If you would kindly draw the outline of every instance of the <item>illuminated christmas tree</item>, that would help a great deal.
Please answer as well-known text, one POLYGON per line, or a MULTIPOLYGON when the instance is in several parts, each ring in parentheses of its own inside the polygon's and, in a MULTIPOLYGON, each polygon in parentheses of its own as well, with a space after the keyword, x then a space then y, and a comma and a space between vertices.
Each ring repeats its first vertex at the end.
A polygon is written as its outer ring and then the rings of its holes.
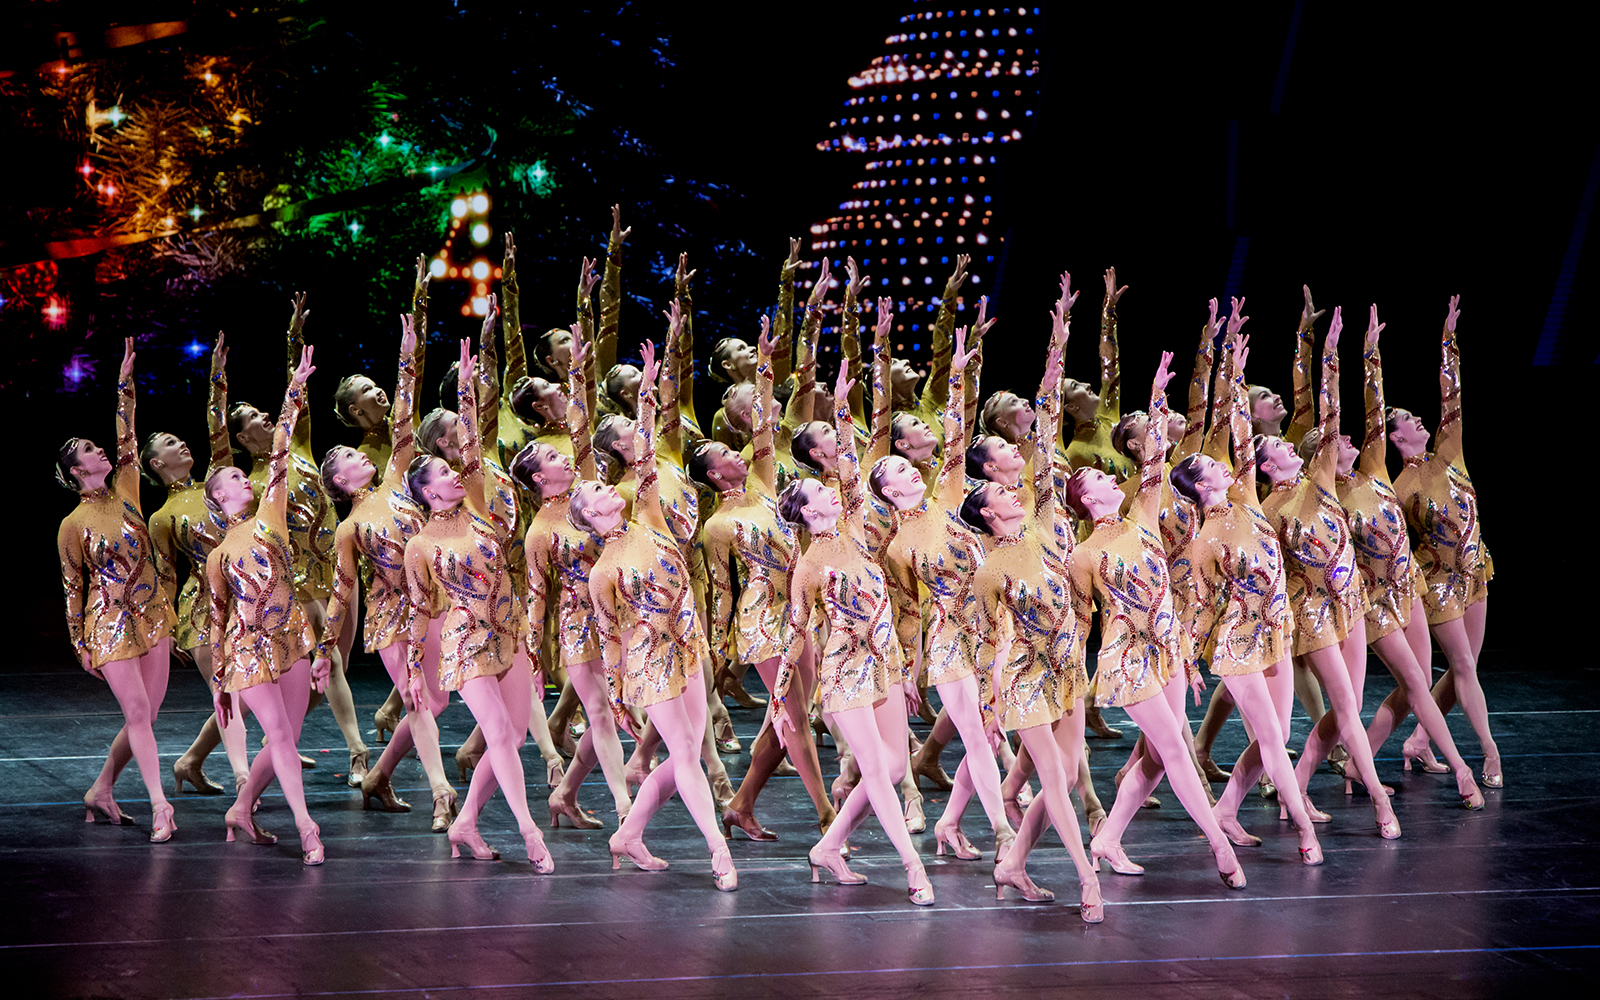
POLYGON ((848 80, 852 93, 830 127, 836 134, 816 144, 819 150, 862 156, 862 174, 833 215, 812 225, 811 249, 842 265, 845 255, 854 256, 873 279, 865 294, 888 294, 896 298, 896 356, 926 358, 925 334, 938 310, 938 298, 957 254, 971 254, 973 263, 964 298, 984 294, 1004 238, 1003 199, 995 182, 998 167, 1013 143, 1023 140, 1038 97, 1041 14, 1039 8, 924 9, 899 17, 897 30, 883 39, 886 50, 848 80))

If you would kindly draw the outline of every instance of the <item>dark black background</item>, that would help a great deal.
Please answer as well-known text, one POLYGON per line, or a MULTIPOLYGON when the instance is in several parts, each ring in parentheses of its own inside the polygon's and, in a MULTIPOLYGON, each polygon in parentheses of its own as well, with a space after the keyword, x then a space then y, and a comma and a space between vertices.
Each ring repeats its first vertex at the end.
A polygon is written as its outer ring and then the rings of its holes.
MULTIPOLYGON (((1130 289, 1120 308, 1126 407, 1139 406, 1160 349, 1174 350, 1184 373, 1209 299, 1229 291, 1240 237, 1249 239, 1236 285, 1252 318, 1251 378, 1286 392, 1301 283, 1310 283, 1320 306, 1344 305, 1350 325, 1345 366, 1346 431, 1358 432, 1359 370, 1355 346, 1370 301, 1381 308, 1388 399, 1437 423, 1438 335, 1450 294, 1461 293, 1465 444, 1497 569, 1488 645, 1507 663, 1571 666, 1582 653, 1574 617, 1586 612, 1589 406, 1596 353, 1593 252, 1580 255, 1556 329, 1554 364, 1533 364, 1567 254, 1600 143, 1589 59, 1579 27, 1531 6, 1469 15, 1460 7, 1270 4, 1205 9, 1051 4, 1040 17, 1044 72, 1037 116, 996 182, 1005 250, 983 279, 1000 321, 992 336, 1017 349, 988 352, 985 389, 1027 385, 1036 374, 1057 273, 1067 268, 1084 292, 1068 373, 1092 381, 1100 271, 1112 264, 1130 289)), ((724 15, 662 5, 658 15, 677 66, 615 67, 615 89, 593 102, 597 120, 628 125, 685 175, 716 180, 738 195, 710 199, 696 216, 694 240, 742 240, 771 263, 742 269, 737 290, 708 273, 705 329, 739 322, 717 310, 767 294, 786 244, 844 198, 857 158, 814 151, 849 91, 843 80, 880 52, 899 15, 924 5, 855 3, 845 8, 750 8, 724 15)), ((60 396, 54 386, 14 387, 5 402, 22 460, 11 464, 18 519, 9 564, 15 588, 28 590, 17 629, 27 644, 66 664, 51 540, 72 499, 52 483, 48 466, 59 439, 80 433, 110 444, 113 396, 60 396)), ((233 395, 274 406, 282 391, 281 338, 288 296, 276 287, 249 301, 217 303, 234 343, 233 395)), ((140 409, 145 432, 165 421, 203 450, 202 402, 170 393, 140 409)), ((312 291, 312 340, 338 337, 338 285, 308 273, 285 280, 312 291)), ((635 216, 630 258, 663 258, 683 242, 674 220, 635 216)), ((566 271, 524 277, 533 309, 570 300, 566 271)), ((642 301, 624 328, 624 353, 646 331, 642 301)), ((649 299, 661 276, 633 270, 628 290, 649 299)), ((314 381, 313 393, 330 393, 340 372, 333 356, 314 381)), ((332 420, 318 417, 316 450, 342 439, 332 420)), ((93 345, 102 371, 114 371, 119 343, 93 345)), ((604 202, 593 212, 596 246, 607 222, 604 202)), ((440 59, 440 72, 471 73, 460 59, 440 59)), ((434 372, 449 362, 436 346, 434 372)))

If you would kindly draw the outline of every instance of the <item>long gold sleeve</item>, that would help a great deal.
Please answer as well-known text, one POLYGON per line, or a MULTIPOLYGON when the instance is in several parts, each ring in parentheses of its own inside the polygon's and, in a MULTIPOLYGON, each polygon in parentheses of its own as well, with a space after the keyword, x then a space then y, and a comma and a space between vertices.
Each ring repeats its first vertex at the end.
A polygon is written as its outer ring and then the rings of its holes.
POLYGON ((227 401, 227 381, 225 368, 214 350, 210 381, 207 415, 208 439, 210 448, 209 465, 205 475, 207 479, 213 471, 232 465, 233 461, 226 419, 227 401))
POLYGON ((616 364, 621 298, 622 242, 613 235, 608 244, 605 266, 600 291, 600 330, 594 342, 593 354, 596 370, 602 373, 607 372, 616 364))
POLYGON ((1363 353, 1363 366, 1365 405, 1364 434, 1359 462, 1362 469, 1373 478, 1387 480, 1386 459, 1386 430, 1385 405, 1380 351, 1377 344, 1368 342, 1363 353))
POLYGON ((1185 433, 1173 453, 1171 460, 1175 463, 1200 451, 1205 439, 1208 396, 1215 360, 1215 349, 1212 329, 1209 323, 1203 326, 1193 370, 1191 374, 1186 415, 1187 423, 1185 433))
POLYGON ((1313 393, 1310 374, 1311 358, 1314 345, 1314 323, 1303 315, 1297 331, 1297 339, 1293 367, 1292 414, 1290 424, 1284 435, 1284 439, 1296 447, 1316 422, 1313 406, 1313 393))

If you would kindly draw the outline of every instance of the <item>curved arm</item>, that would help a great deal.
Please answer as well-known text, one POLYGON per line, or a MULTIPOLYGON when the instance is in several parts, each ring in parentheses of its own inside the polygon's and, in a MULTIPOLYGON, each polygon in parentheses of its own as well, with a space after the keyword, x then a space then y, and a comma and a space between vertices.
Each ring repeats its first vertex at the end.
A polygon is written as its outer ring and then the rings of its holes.
POLYGON ((431 618, 433 584, 427 555, 424 550, 428 544, 420 538, 414 538, 407 546, 404 559, 405 573, 411 606, 411 613, 408 623, 409 641, 407 645, 408 672, 421 669, 431 618))
MULTIPOLYGON (((1461 401, 1460 356, 1457 335, 1450 322, 1444 327, 1441 339, 1441 367, 1440 371, 1441 413, 1435 440, 1435 455, 1449 462, 1457 462, 1462 456, 1461 433, 1461 401)), ((1452 299, 1453 320, 1456 299, 1452 299)))
POLYGON ((222 568, 223 557, 220 546, 209 554, 205 566, 210 606, 208 640, 212 653, 212 681, 220 687, 225 677, 226 667, 223 651, 225 625, 228 619, 233 595, 222 568))
POLYGON ((346 614, 352 614, 356 606, 355 595, 358 576, 355 521, 347 518, 336 531, 333 547, 335 577, 333 597, 329 602, 321 639, 315 655, 319 658, 331 658, 331 651, 336 648, 346 614))
MULTIPOLYGON (((1232 423, 1232 412, 1233 404, 1230 359, 1225 356, 1220 364, 1216 364, 1211 397, 1211 423, 1206 435, 1201 453, 1215 460, 1233 466, 1230 450, 1230 436, 1235 433, 1232 423)), ((1225 338, 1223 350, 1225 355, 1231 351, 1232 338, 1225 338)), ((1245 415, 1248 422, 1248 408, 1245 415)))
POLYGON ((226 420, 227 402, 227 383, 225 363, 226 351, 221 345, 221 337, 219 333, 219 345, 213 350, 207 413, 207 422, 210 456, 205 478, 209 478, 210 472, 233 465, 233 460, 226 420))
POLYGON ((839 529, 842 534, 847 532, 865 546, 866 540, 864 520, 865 498, 849 407, 847 400, 836 400, 834 418, 837 441, 836 469, 838 475, 842 509, 839 520, 839 529))
POLYGON ((777 496, 775 463, 775 432, 778 421, 775 404, 772 344, 763 337, 758 342, 757 390, 751 416, 752 428, 752 454, 750 472, 763 486, 770 496, 777 496))
POLYGON ((937 504, 951 510, 958 509, 965 492, 965 459, 968 443, 969 425, 966 418, 965 370, 952 367, 948 379, 949 384, 944 414, 944 449, 936 487, 937 504))
POLYGON ((575 352, 568 368, 568 404, 566 414, 566 423, 574 458, 574 466, 580 478, 593 480, 598 478, 589 429, 592 400, 592 389, 586 378, 590 351, 581 361, 575 352))
POLYGON ((718 658, 724 656, 727 648, 729 625, 736 612, 732 566, 733 549, 727 531, 719 524, 702 531, 701 539, 704 546, 704 560, 710 586, 708 617, 711 652, 718 658))
POLYGON ((798 363, 795 373, 796 386, 786 409, 784 422, 792 428, 797 428, 815 418, 814 409, 817 347, 823 315, 823 304, 819 302, 815 305, 807 304, 803 333, 797 343, 798 363))
POLYGON ((527 376, 526 350, 521 330, 520 315, 520 290, 516 270, 516 256, 515 245, 512 235, 508 232, 506 236, 506 249, 503 258, 500 303, 503 311, 502 322, 506 353, 502 386, 515 387, 520 379, 527 376))
POLYGON ((1297 330, 1297 339, 1293 365, 1293 381, 1292 396, 1293 410, 1290 424, 1282 437, 1292 445, 1297 446, 1311 428, 1317 424, 1314 412, 1310 371, 1313 348, 1315 318, 1319 313, 1303 312, 1297 330))
MULTIPOLYGON (((305 296, 304 292, 295 294, 294 308, 287 334, 287 363, 288 379, 292 381, 304 347, 303 325, 308 312, 304 309, 305 296)), ((292 429, 290 448, 314 464, 315 460, 311 452, 311 439, 312 431, 310 407, 301 407, 298 418, 292 429)))
POLYGON ((1229 500, 1260 510, 1256 487, 1255 453, 1247 402, 1247 394, 1243 370, 1235 361, 1230 339, 1230 348, 1225 354, 1223 367, 1226 384, 1227 417, 1232 443, 1233 484, 1228 491, 1229 500))
POLYGON ((140 509, 138 462, 138 446, 135 428, 135 391, 131 371, 118 385, 117 437, 117 457, 112 481, 117 495, 136 509, 140 509))
POLYGON ((472 514, 486 521, 491 519, 487 497, 483 470, 477 394, 474 389, 473 382, 475 364, 465 364, 458 367, 458 431, 462 464, 461 477, 466 493, 463 503, 472 514))
POLYGON ((892 315, 887 309, 890 299, 881 296, 879 303, 874 341, 873 380, 873 407, 867 456, 868 463, 872 464, 889 453, 892 427, 892 355, 889 332, 892 315))
POLYGON ((663 341, 663 359, 659 381, 659 403, 656 447, 661 457, 680 468, 684 467, 682 424, 680 404, 680 396, 674 345, 678 338, 676 324, 669 324, 669 329, 663 341))
POLYGON ((621 272, 623 243, 626 235, 614 226, 608 244, 603 280, 600 289, 600 331, 594 343, 593 360, 595 369, 607 373, 616 363, 621 296, 621 272))
MULTIPOLYGON (((425 349, 427 338, 427 303, 430 280, 424 259, 420 255, 418 261, 417 276, 412 297, 412 326, 416 339, 416 345, 414 353, 414 384, 423 384, 425 355, 425 349)), ((422 415, 419 408, 413 408, 411 419, 412 430, 415 432, 422 415)))
POLYGON ((1050 544, 1060 515, 1055 487, 1055 450, 1050 444, 1058 439, 1063 411, 1061 388, 1062 370, 1060 360, 1064 352, 1068 329, 1065 309, 1056 312, 1052 333, 1048 346, 1044 373, 1035 400, 1036 423, 1030 432, 1035 445, 1031 459, 1031 470, 1034 506, 1032 518, 1043 544, 1050 544))
POLYGON ((923 410, 930 413, 939 411, 947 401, 948 385, 946 381, 949 370, 956 311, 960 290, 966 279, 966 270, 969 259, 967 255, 958 255, 956 265, 943 290, 939 310, 931 335, 931 358, 930 367, 921 402, 923 410))
MULTIPOLYGON (((774 380, 781 382, 788 378, 793 368, 794 298, 794 286, 795 272, 798 261, 792 255, 786 259, 781 269, 777 312, 773 324, 773 332, 777 347, 774 353, 774 380)), ((791 241, 792 251, 796 246, 796 241, 791 241)))
POLYGON ((1340 409, 1339 376, 1336 345, 1325 340, 1322 353, 1320 434, 1317 447, 1309 471, 1316 483, 1331 493, 1336 489, 1340 409))
POLYGON ((83 617, 85 586, 84 575, 84 557, 81 533, 73 528, 68 521, 63 521, 58 533, 58 549, 66 607, 66 615, 68 634, 76 658, 81 659, 87 648, 83 633, 83 617))
POLYGON ((861 311, 853 282, 847 283, 842 311, 841 340, 842 363, 846 365, 849 378, 854 382, 849 398, 853 421, 861 428, 869 427, 865 406, 865 385, 862 375, 862 359, 859 335, 861 311))
POLYGON ((267 482, 260 504, 258 516, 283 532, 287 532, 288 486, 288 472, 291 429, 297 426, 297 419, 303 409, 304 385, 291 379, 274 432, 272 448, 268 460, 267 482))
POLYGON ((1384 393, 1380 351, 1376 340, 1368 340, 1363 355, 1363 369, 1365 388, 1365 434, 1359 459, 1362 470, 1372 477, 1387 480, 1386 455, 1387 442, 1384 393))
MULTIPOLYGON (((1159 371, 1152 388, 1148 412, 1145 455, 1141 463, 1141 476, 1139 490, 1135 496, 1133 508, 1138 520, 1151 530, 1159 533, 1160 495, 1165 473, 1165 436, 1168 413, 1165 391, 1159 371)), ((1166 354, 1163 359, 1170 359, 1170 354, 1166 354)))
POLYGON ((1107 427, 1113 426, 1120 418, 1120 359, 1116 305, 1115 300, 1108 295, 1103 301, 1101 319, 1100 358, 1101 374, 1099 394, 1100 400, 1095 417, 1097 423, 1104 422, 1107 427))
POLYGON ((478 396, 478 411, 480 440, 489 442, 492 456, 498 441, 498 430, 501 396, 495 328, 495 321, 499 312, 497 296, 490 296, 488 308, 480 331, 479 346, 479 355, 475 368, 478 396))
POLYGON ((390 427, 392 447, 389 463, 383 475, 383 482, 390 484, 399 484, 415 455, 415 437, 413 428, 416 375, 416 357, 420 350, 409 352, 402 350, 399 360, 396 391, 390 412, 390 427))
POLYGON ((663 532, 671 533, 660 503, 658 474, 656 468, 655 429, 656 405, 655 394, 651 387, 641 383, 637 407, 638 416, 635 422, 634 459, 631 468, 637 480, 633 512, 635 520, 663 532))
POLYGON ((1191 377, 1186 415, 1187 423, 1184 435, 1178 444, 1172 457, 1174 463, 1200 451, 1206 435, 1206 420, 1208 405, 1208 396, 1215 360, 1215 339, 1217 332, 1214 322, 1207 322, 1203 327, 1191 377))
POLYGON ((683 320, 672 346, 672 360, 676 370, 678 405, 682 419, 687 419, 698 432, 701 427, 695 407, 694 347, 692 285, 693 272, 683 270, 687 263, 681 263, 675 281, 675 299, 679 305, 683 320))

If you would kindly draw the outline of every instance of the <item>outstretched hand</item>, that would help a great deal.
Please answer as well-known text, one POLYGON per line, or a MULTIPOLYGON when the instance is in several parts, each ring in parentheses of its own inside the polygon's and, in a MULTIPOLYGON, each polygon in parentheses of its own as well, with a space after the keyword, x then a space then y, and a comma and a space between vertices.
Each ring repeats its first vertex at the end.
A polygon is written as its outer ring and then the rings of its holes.
POLYGON ((313 690, 320 693, 326 689, 331 675, 331 660, 326 657, 317 657, 312 661, 311 672, 311 685, 313 690))
POLYGON ((415 352, 417 340, 411 315, 407 313, 400 313, 400 319, 402 331, 401 353, 406 356, 412 356, 415 352))
POLYGON ((1119 288, 1117 284, 1116 273, 1114 267, 1110 267, 1104 272, 1105 288, 1105 304, 1109 307, 1116 306, 1121 296, 1127 291, 1128 286, 1124 285, 1119 288))
POLYGON ((490 293, 487 297, 487 305, 480 332, 480 344, 492 345, 496 319, 499 314, 498 296, 494 293, 490 293))
POLYGON ((964 254, 957 254, 955 268, 948 279, 945 291, 946 297, 957 294, 967 278, 970 261, 970 255, 964 254))
POLYGON ((680 252, 675 275, 675 288, 680 290, 684 293, 688 293, 690 284, 697 271, 687 268, 687 252, 680 252))
POLYGON ((301 360, 293 376, 294 384, 303 386, 307 382, 311 374, 316 370, 312 362, 314 347, 310 345, 305 345, 302 350, 301 360))
POLYGON ((1080 293, 1071 291, 1071 279, 1070 272, 1064 271, 1061 276, 1059 285, 1060 293, 1058 304, 1062 306, 1064 313, 1070 313, 1080 293))
POLYGON ((1312 296, 1308 285, 1303 285, 1304 303, 1301 322, 1303 328, 1309 328, 1324 314, 1324 310, 1316 310, 1313 305, 1312 296))
POLYGON ((516 250, 513 233, 508 230, 505 234, 505 247, 502 270, 502 284, 507 291, 516 294, 518 290, 516 271, 516 250))
POLYGON ((972 341, 975 347, 979 344, 986 333, 998 320, 992 318, 987 318, 986 313, 988 300, 986 295, 979 299, 976 318, 972 326, 972 341))
POLYGON ((1155 389, 1159 392, 1164 393, 1174 374, 1170 369, 1170 365, 1173 358, 1173 352, 1163 351, 1161 355, 1161 360, 1154 381, 1155 389))
POLYGON ((1370 306, 1369 325, 1366 336, 1366 343, 1371 346, 1377 346, 1379 335, 1387 324, 1379 322, 1376 304, 1370 306))
POLYGON ((460 355, 458 363, 458 385, 463 387, 468 386, 475 367, 475 358, 471 351, 471 340, 463 337, 460 341, 460 355))
POLYGON ((818 305, 824 300, 831 281, 830 264, 829 259, 825 254, 822 259, 819 274, 815 281, 811 292, 808 298, 808 307, 814 307, 818 305))
POLYGON ((620 204, 614 204, 612 208, 613 224, 611 235, 611 242, 619 245, 623 243, 631 232, 631 227, 623 228, 621 224, 621 217, 620 204))
POLYGON ((295 292, 291 302, 293 311, 291 319, 291 326, 290 331, 292 335, 300 333, 309 314, 306 304, 307 294, 303 291, 295 292))
POLYGON ((119 370, 119 382, 128 380, 132 373, 136 355, 134 347, 134 337, 126 337, 125 342, 125 349, 119 370))
POLYGON ((656 346, 653 341, 646 340, 641 349, 642 364, 640 390, 641 394, 650 389, 654 388, 660 369, 659 361, 657 357, 656 346))
POLYGON ((583 298, 588 299, 592 294, 594 287, 599 282, 599 277, 595 270, 595 258, 583 257, 580 271, 579 292, 583 298))
POLYGON ((1232 301, 1232 311, 1227 324, 1227 333, 1230 338, 1236 337, 1249 317, 1243 314, 1243 308, 1246 300, 1242 297, 1234 297, 1232 301))
POLYGON ((1323 351, 1324 355, 1335 352, 1342 329, 1342 306, 1336 306, 1334 312, 1329 331, 1324 341, 1323 351))
POLYGON ((771 317, 764 313, 759 316, 760 331, 758 339, 758 350, 761 357, 770 358, 773 354, 776 347, 776 338, 771 331, 771 317))
POLYGON ((223 332, 219 331, 213 352, 212 369, 214 373, 222 372, 226 366, 228 350, 225 344, 225 336, 223 332))
POLYGON ((415 288, 425 292, 430 282, 431 276, 426 255, 418 254, 416 262, 415 288))
POLYGON ((971 360, 979 353, 979 349, 975 347, 969 351, 966 349, 967 335, 968 331, 967 327, 958 327, 955 332, 955 344, 950 363, 952 372, 963 372, 971 360))
POLYGON ((894 315, 894 303, 891 296, 883 296, 878 299, 874 337, 875 348, 881 349, 887 345, 893 325, 894 315))
POLYGON ((1456 331, 1457 321, 1460 315, 1459 304, 1460 295, 1453 295, 1450 299, 1445 326, 1448 331, 1453 335, 1456 331))
POLYGON ((1213 297, 1209 300, 1209 317, 1206 324, 1205 333, 1207 349, 1209 354, 1209 347, 1214 341, 1222 326, 1218 315, 1219 303, 1217 298, 1213 297))
POLYGON ((867 277, 862 274, 856 261, 851 255, 846 257, 846 269, 848 277, 847 292, 852 298, 858 298, 867 277))
POLYGON ((855 380, 848 377, 848 365, 841 360, 836 378, 834 397, 838 406, 844 406, 849 395, 855 384, 855 380))
POLYGON ((683 314, 679 300, 674 298, 666 309, 661 312, 668 323, 668 338, 666 343, 670 345, 675 342, 678 333, 684 320, 683 314))

